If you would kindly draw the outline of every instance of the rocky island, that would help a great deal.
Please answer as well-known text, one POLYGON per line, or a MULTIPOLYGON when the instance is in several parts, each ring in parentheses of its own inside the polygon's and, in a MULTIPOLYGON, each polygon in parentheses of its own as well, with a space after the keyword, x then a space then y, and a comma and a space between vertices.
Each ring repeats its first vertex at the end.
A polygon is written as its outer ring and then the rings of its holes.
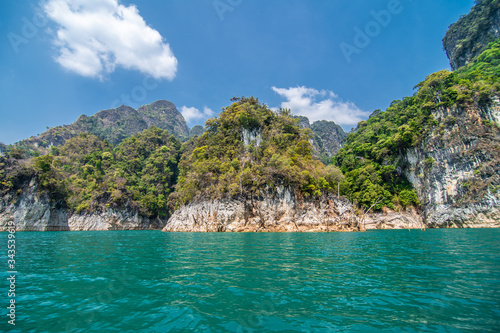
POLYGON ((357 231, 369 229, 400 228, 500 227, 500 61, 499 19, 500 1, 482 1, 448 30, 443 42, 453 71, 443 70, 430 75, 417 85, 414 95, 392 103, 388 110, 377 110, 348 135, 334 122, 318 121, 311 124, 307 118, 294 116, 291 109, 272 110, 253 97, 237 97, 216 117, 190 130, 173 103, 162 100, 135 109, 125 106, 101 111, 91 116, 82 115, 73 124, 55 127, 42 134, 11 145, 0 145, 0 230, 5 230, 10 222, 19 230, 101 230, 154 229, 168 231, 234 232, 241 231, 357 231))

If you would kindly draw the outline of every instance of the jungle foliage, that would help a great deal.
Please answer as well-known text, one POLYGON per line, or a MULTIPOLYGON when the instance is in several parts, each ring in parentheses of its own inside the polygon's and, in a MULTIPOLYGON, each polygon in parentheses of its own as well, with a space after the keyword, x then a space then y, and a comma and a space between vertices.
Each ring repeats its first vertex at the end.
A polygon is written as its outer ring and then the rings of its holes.
POLYGON ((300 128, 288 110, 273 111, 253 97, 233 98, 234 103, 223 110, 219 117, 206 121, 206 130, 201 136, 188 142, 188 147, 180 162, 180 174, 176 192, 172 199, 173 205, 178 205, 200 197, 217 198, 236 195, 257 196, 268 190, 272 191, 279 186, 291 187, 304 196, 319 196, 325 192, 336 190, 339 182, 343 178, 341 173, 335 166, 328 167, 313 157, 309 131, 300 128))
MULTIPOLYGON (((491 97, 500 93, 500 41, 493 43, 472 63, 453 72, 443 70, 432 74, 416 86, 417 92, 412 96, 393 102, 386 111, 376 110, 367 121, 360 122, 355 132, 348 135, 345 145, 334 158, 334 163, 340 167, 345 176, 345 180, 342 184, 343 194, 352 198, 364 207, 369 207, 379 199, 384 199, 374 208, 381 209, 384 205, 390 207, 418 204, 416 193, 405 177, 397 172, 401 157, 406 149, 419 146, 425 134, 445 125, 437 123, 432 113, 440 108, 480 106, 484 106, 491 102, 491 97)), ((448 122, 453 123, 455 119, 447 119, 448 122)))
MULTIPOLYGON (((126 205, 147 216, 166 216, 168 212, 166 203, 169 195, 172 191, 178 174, 177 167, 180 154, 180 142, 166 131, 152 127, 138 134, 124 140, 116 147, 92 134, 82 134, 69 140, 62 146, 53 146, 48 154, 36 157, 23 164, 18 162, 17 172, 5 168, 2 173, 6 174, 2 184, 6 188, 15 188, 15 179, 23 168, 35 173, 41 190, 49 192, 53 199, 63 201, 71 209, 78 212, 93 211, 101 208, 122 207, 126 205)), ((3 164, 5 164, 8 159, 4 159, 3 164)))

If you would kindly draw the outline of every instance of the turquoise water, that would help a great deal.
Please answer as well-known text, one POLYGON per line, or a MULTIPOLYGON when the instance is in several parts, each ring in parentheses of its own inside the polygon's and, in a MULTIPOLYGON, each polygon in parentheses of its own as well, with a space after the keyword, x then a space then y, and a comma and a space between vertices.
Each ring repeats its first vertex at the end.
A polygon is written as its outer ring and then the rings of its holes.
MULTIPOLYGON (((165 233, 154 231, 64 232, 17 232, 16 237, 17 254, 16 301, 16 326, 8 325, 6 313, 8 284, 6 279, 1 279, 2 311, 0 331, 35 332, 500 332, 500 229, 484 230, 373 231, 362 233, 245 233, 233 234, 165 233)), ((2 233, 0 245, 4 248, 0 261, 7 263, 7 233, 2 233)))

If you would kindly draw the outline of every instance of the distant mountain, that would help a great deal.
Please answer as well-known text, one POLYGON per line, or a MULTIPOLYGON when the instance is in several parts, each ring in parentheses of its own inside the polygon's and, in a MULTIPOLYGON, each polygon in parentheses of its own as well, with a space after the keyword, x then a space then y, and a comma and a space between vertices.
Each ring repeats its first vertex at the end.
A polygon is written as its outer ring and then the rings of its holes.
POLYGON ((183 116, 176 108, 174 104, 165 100, 159 100, 148 105, 141 106, 136 110, 131 107, 123 105, 114 109, 103 110, 91 116, 82 115, 73 123, 69 125, 64 125, 51 128, 37 137, 33 137, 20 141, 14 145, 25 150, 30 154, 37 153, 45 154, 51 146, 63 145, 69 139, 83 133, 90 133, 102 138, 113 144, 119 144, 122 140, 153 126, 166 130, 180 140, 183 141, 189 138, 189 129, 183 116))
POLYGON ((0 143, 0 157, 8 155, 7 154, 8 148, 9 147, 1 142, 0 143))
POLYGON ((301 128, 309 128, 313 133, 313 154, 319 158, 323 163, 328 164, 332 162, 332 158, 342 146, 342 142, 346 137, 347 135, 341 127, 332 121, 321 120, 310 124, 309 119, 303 116, 294 116, 300 122, 298 123, 301 128))
POLYGON ((182 114, 178 111, 173 103, 165 100, 159 100, 148 105, 141 106, 137 110, 149 127, 154 126, 166 130, 171 134, 182 141, 188 139, 190 131, 182 114))
POLYGON ((201 136, 204 132, 205 131, 204 127, 203 127, 199 125, 195 125, 194 127, 190 129, 190 131, 189 136, 192 137, 197 136, 201 136))

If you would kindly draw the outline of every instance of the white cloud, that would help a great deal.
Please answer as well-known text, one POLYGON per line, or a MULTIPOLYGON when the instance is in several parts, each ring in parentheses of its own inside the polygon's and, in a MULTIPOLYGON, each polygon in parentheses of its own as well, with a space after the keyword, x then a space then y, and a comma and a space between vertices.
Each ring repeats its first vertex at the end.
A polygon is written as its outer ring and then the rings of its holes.
POLYGON ((212 117, 214 114, 213 110, 212 110, 206 106, 204 106, 204 108, 203 113, 208 117, 212 117))
POLYGON ((126 6, 119 4, 117 0, 48 0, 43 7, 48 17, 58 25, 54 43, 60 53, 55 60, 62 66, 83 76, 103 78, 103 74, 113 72, 118 65, 126 69, 138 70, 155 78, 172 80, 175 76, 177 69, 177 60, 173 54, 168 43, 165 43, 160 33, 146 24, 135 5, 126 6))
POLYGON ((302 86, 298 87, 282 88, 272 87, 272 90, 287 100, 281 103, 281 107, 290 109, 294 114, 308 117, 311 122, 319 120, 328 120, 333 121, 339 125, 350 126, 356 125, 360 121, 368 118, 369 113, 361 110, 353 102, 345 102, 339 99, 338 95, 330 91, 323 90, 319 91, 315 89, 302 86))
POLYGON ((205 120, 213 116, 214 114, 213 110, 212 110, 206 106, 204 107, 202 111, 194 107, 190 107, 182 106, 181 109, 181 113, 185 119, 188 124, 192 121, 197 120, 205 120))

